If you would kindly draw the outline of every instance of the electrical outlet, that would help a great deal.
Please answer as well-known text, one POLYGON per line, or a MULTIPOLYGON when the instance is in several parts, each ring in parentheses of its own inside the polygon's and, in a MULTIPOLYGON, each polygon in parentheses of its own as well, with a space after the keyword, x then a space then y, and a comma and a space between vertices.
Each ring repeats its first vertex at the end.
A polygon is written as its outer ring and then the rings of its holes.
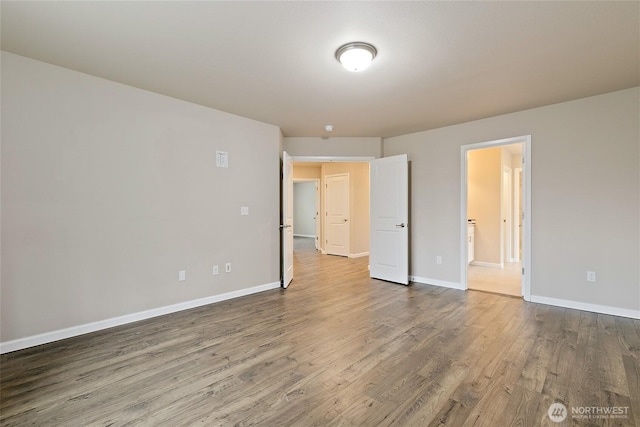
POLYGON ((186 270, 180 270, 178 276, 178 281, 185 281, 186 279, 186 270))
POLYGON ((436 263, 438 264, 442 264, 442 258, 441 256, 437 256, 436 259, 436 263))
POLYGON ((228 261, 225 265, 225 271, 226 273, 230 273, 231 271, 231 263, 229 262, 228 261))
POLYGON ((241 207, 241 216, 242 214, 244 216, 249 215, 249 208, 247 207, 241 207))
POLYGON ((219 274, 219 267, 218 265, 214 265, 212 271, 212 273, 214 276, 219 274))
POLYGON ((587 281, 592 282, 596 282, 596 273, 593 271, 587 271, 587 281))

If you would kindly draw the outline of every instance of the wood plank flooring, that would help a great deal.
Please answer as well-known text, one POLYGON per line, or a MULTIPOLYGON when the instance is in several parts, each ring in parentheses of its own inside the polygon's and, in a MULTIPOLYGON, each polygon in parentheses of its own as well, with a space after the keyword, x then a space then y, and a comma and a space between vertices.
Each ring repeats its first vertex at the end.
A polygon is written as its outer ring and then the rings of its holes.
POLYGON ((366 258, 352 259, 320 255, 305 240, 296 239, 295 278, 288 290, 273 290, 4 355, 0 359, 0 426, 173 426, 194 425, 217 426, 251 425, 272 426, 420 426, 640 426, 640 321, 523 302, 519 299, 480 292, 454 290, 418 284, 407 287, 369 279, 366 258), (571 407, 626 407, 626 418, 571 418, 571 407), (553 423, 546 413, 553 402, 562 402, 570 411, 565 422, 553 423))

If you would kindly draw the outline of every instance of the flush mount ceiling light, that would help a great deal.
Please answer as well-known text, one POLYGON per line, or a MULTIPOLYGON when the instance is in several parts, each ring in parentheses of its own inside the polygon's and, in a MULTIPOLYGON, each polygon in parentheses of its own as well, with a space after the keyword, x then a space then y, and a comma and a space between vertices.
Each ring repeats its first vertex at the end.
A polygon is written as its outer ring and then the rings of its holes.
POLYGON ((332 132, 334 128, 334 126, 329 124, 327 125, 324 126, 324 127, 327 132, 332 132))
POLYGON ((350 71, 357 72, 366 69, 377 54, 376 48, 370 44, 362 42, 351 42, 339 47, 335 54, 336 59, 342 64, 344 68, 350 71))

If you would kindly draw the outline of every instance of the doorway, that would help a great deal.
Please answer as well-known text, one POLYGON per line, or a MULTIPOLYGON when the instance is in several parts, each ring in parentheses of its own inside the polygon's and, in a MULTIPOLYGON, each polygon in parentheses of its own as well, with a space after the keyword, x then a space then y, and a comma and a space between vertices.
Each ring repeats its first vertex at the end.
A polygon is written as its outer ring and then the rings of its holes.
POLYGON ((522 218, 529 218, 530 206, 530 136, 517 137, 462 146, 461 237, 461 278, 465 288, 522 297, 526 300, 530 300, 529 264, 530 260, 530 237, 528 223, 522 218))
POLYGON ((294 221, 293 219, 294 233, 294 238, 303 238, 313 240, 313 245, 316 250, 320 250, 320 211, 321 207, 320 200, 320 179, 294 179, 293 187, 294 221))
MULTIPOLYGON (((404 284, 408 284, 408 235, 407 231, 408 223, 408 159, 406 154, 377 160, 373 158, 350 158, 330 159, 328 163, 326 158, 303 157, 293 158, 283 151, 283 180, 283 207, 288 199, 292 199, 294 195, 293 186, 293 179, 301 177, 296 175, 293 165, 294 161, 298 167, 301 162, 305 166, 316 167, 320 162, 322 169, 319 175, 322 180, 321 192, 326 191, 325 187, 332 183, 334 179, 343 180, 341 187, 349 187, 350 200, 341 203, 341 212, 347 211, 344 207, 348 207, 347 215, 343 215, 342 223, 349 222, 356 217, 355 213, 359 210, 367 214, 361 217, 362 221, 352 221, 355 223, 348 229, 349 249, 348 258, 369 257, 369 249, 370 239, 374 232, 370 227, 371 216, 370 211, 370 203, 374 193, 385 200, 388 196, 380 196, 380 194, 390 194, 386 191, 372 191, 371 165, 376 166, 376 170, 381 168, 385 170, 388 162, 402 164, 405 168, 390 168, 397 172, 390 177, 395 176, 396 180, 383 179, 382 182, 386 185, 375 187, 381 190, 396 188, 389 197, 398 202, 395 206, 398 212, 405 212, 405 215, 391 218, 400 220, 393 222, 393 231, 404 236, 404 251, 385 251, 391 254, 391 258, 396 259, 395 264, 387 259, 381 261, 385 266, 403 265, 403 269, 397 268, 403 278, 373 276, 373 268, 369 276, 404 284), (341 174, 335 172, 345 172, 340 170, 344 167, 341 163, 356 165, 353 176, 350 172, 341 174), (365 186, 357 186, 356 192, 351 182, 351 176, 356 177, 352 181, 360 180, 365 186), (290 181, 287 181, 288 173, 284 172, 289 170, 289 164, 293 172, 290 181), (354 245, 353 235, 359 237, 360 245, 354 245), (389 185, 395 181, 404 182, 402 186, 389 185), (398 174, 400 169, 404 170, 403 174, 398 174), (291 187, 290 191, 284 189, 291 187), (291 184, 285 186, 287 182, 291 184)), ((325 254, 326 241, 325 236, 327 232, 324 228, 330 209, 326 210, 326 206, 322 206, 320 213, 321 220, 320 241, 323 246, 321 253, 325 254)), ((284 242, 281 247, 284 259, 295 258, 293 241, 289 250, 284 242)), ((288 221, 284 221, 280 228, 294 227, 288 221)), ((317 171, 311 171, 311 175, 316 176, 317 171)), ((283 268, 285 272, 287 264, 285 263, 283 268)), ((325 199, 321 197, 323 201, 327 204, 325 199)), ((385 220, 391 219, 384 216, 385 220)), ((384 173, 384 177, 390 178, 384 173)), ((282 283, 288 283, 284 279, 282 283)), ((347 234, 344 230, 342 234, 347 234)), ((385 212, 389 211, 388 207, 385 212)))
MULTIPOLYGON (((300 156, 293 157, 294 167, 294 180, 298 182, 316 180, 320 182, 319 201, 319 250, 324 254, 331 254, 345 256, 349 258, 369 257, 369 223, 370 219, 369 208, 370 191, 369 186, 369 162, 374 158, 352 157, 328 157, 300 156), (347 199, 342 201, 343 206, 339 209, 344 212, 330 212, 326 209, 335 210, 335 206, 327 206, 327 186, 330 185, 334 191, 339 188, 348 189, 347 199), (342 224, 333 224, 335 239, 331 237, 329 229, 329 213, 336 221, 340 220, 342 224), (336 187, 340 180, 335 178, 340 175, 347 176, 349 180, 336 187), (344 219, 348 219, 345 226, 344 219)), ((303 242, 304 238, 297 238, 302 246, 308 246, 303 242)))

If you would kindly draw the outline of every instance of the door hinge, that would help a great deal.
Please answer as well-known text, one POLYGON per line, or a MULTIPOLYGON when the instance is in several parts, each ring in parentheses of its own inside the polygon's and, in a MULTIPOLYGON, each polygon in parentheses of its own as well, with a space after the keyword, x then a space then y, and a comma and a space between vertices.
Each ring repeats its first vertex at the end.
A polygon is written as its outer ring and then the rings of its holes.
POLYGON ((524 157, 522 157, 522 164, 525 164, 526 162, 526 158, 524 157))
POLYGON ((522 271, 522 275, 526 274, 525 273, 525 269, 523 266, 522 271))

